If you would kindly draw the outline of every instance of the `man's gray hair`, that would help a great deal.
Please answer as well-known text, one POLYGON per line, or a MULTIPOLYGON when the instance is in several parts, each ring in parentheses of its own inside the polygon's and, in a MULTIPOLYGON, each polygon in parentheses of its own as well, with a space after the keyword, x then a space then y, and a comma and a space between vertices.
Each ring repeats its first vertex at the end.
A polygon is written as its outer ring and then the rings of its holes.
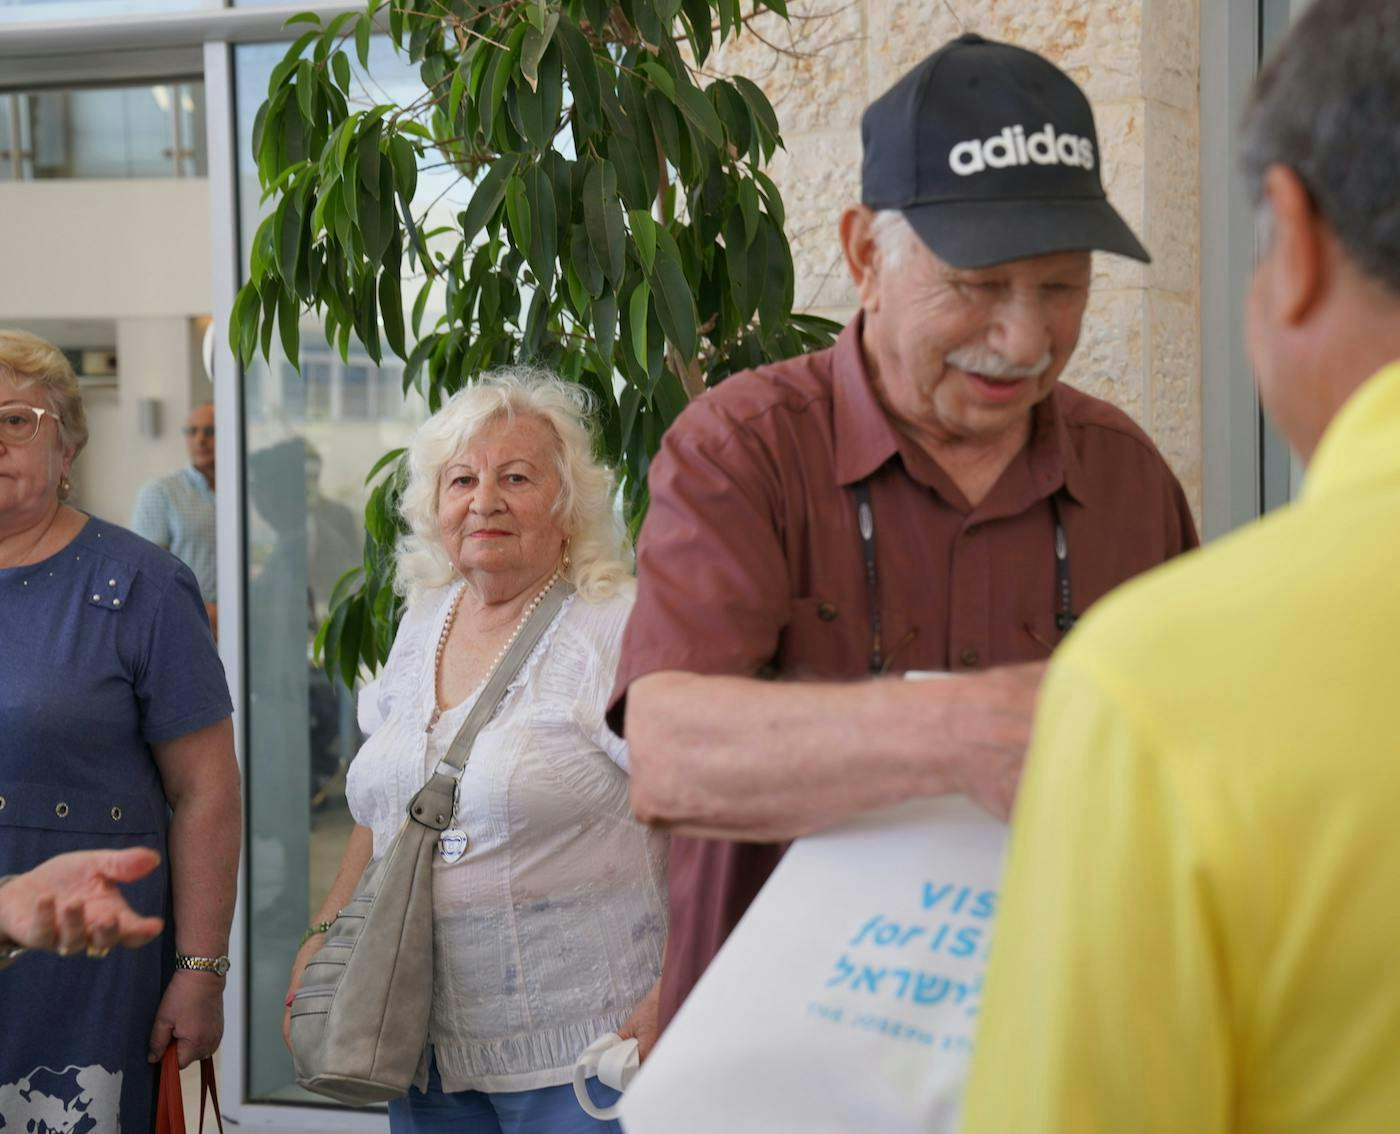
POLYGON ((871 234, 876 246, 881 267, 896 270, 904 268, 915 251, 923 242, 899 209, 883 209, 875 212, 871 225, 871 234))
POLYGON ((1315 0, 1262 70, 1254 86, 1244 120, 1244 162, 1248 189, 1256 208, 1264 202, 1263 177, 1270 166, 1281 165, 1295 172, 1354 263, 1366 274, 1400 294, 1400 110, 1400 0, 1315 0))

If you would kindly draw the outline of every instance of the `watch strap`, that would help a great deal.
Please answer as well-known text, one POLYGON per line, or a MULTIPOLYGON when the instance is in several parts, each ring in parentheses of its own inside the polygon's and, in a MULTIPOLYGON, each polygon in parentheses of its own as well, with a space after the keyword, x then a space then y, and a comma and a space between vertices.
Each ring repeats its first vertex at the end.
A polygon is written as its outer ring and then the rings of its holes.
POLYGON ((225 955, 214 957, 206 957, 177 954, 175 962, 176 970, 209 972, 222 976, 226 974, 230 966, 229 958, 225 955))

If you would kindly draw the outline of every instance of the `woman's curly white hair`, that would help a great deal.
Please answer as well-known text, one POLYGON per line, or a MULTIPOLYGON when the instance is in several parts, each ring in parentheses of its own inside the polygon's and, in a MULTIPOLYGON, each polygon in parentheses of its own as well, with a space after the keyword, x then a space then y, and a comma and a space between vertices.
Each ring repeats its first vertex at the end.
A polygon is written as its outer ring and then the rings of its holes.
POLYGON ((438 500, 441 469, 487 424, 525 414, 547 421, 558 439, 557 468, 562 483, 554 514, 569 540, 570 567, 564 573, 584 599, 599 602, 631 582, 630 551, 623 526, 614 508, 614 479, 611 470, 596 459, 591 420, 593 397, 587 390, 541 369, 513 367, 493 372, 459 391, 417 430, 407 449, 408 477, 399 508, 411 531, 400 539, 396 559, 396 589, 411 604, 426 591, 448 584, 459 576, 441 540, 438 523, 438 500))

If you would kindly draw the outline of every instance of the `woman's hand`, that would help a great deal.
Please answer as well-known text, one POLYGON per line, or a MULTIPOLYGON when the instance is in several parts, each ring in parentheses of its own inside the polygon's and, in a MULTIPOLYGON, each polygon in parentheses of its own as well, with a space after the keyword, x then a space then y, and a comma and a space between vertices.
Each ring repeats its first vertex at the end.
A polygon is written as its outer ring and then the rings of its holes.
POLYGON ((159 935, 164 925, 160 918, 139 916, 130 908, 116 884, 134 881, 150 873, 161 860, 155 850, 132 848, 120 851, 73 852, 55 856, 29 872, 15 877, 0 890, 0 940, 30 948, 55 950, 66 955, 85 949, 93 956, 101 955, 117 944, 138 948, 159 935))
POLYGON ((215 1052, 222 1037, 224 1023, 223 1010, 224 978, 213 973, 180 970, 174 974, 160 1002, 150 1039, 149 1062, 159 1062, 170 1043, 176 1043, 178 1064, 182 1069, 215 1052))
POLYGON ((638 1043, 638 1053, 639 1061, 644 1061, 649 1054, 658 1036, 660 977, 651 988, 619 1029, 617 1034, 624 1039, 635 1038, 638 1043))
POLYGON ((284 1042, 291 1051, 290 1037, 291 1000, 300 985, 303 973, 307 964, 324 943, 325 933, 320 933, 311 936, 303 943, 294 958, 291 970, 289 983, 286 995, 282 1028, 284 1042))

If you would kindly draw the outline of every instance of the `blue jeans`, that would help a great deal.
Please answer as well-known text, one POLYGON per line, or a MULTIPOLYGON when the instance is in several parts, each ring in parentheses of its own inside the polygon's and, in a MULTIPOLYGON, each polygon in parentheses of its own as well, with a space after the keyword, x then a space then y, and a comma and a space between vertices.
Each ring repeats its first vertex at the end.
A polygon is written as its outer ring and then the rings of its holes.
MULTIPOLYGON (((572 1084, 515 1092, 443 1091, 435 1060, 430 1063, 426 1093, 412 1087, 404 1098, 388 1103, 391 1134, 622 1134, 619 1122, 600 1121, 587 1115, 578 1104, 572 1084)), ((621 1097, 618 1092, 591 1079, 588 1085, 590 1095, 597 1106, 611 1106, 621 1097)))

